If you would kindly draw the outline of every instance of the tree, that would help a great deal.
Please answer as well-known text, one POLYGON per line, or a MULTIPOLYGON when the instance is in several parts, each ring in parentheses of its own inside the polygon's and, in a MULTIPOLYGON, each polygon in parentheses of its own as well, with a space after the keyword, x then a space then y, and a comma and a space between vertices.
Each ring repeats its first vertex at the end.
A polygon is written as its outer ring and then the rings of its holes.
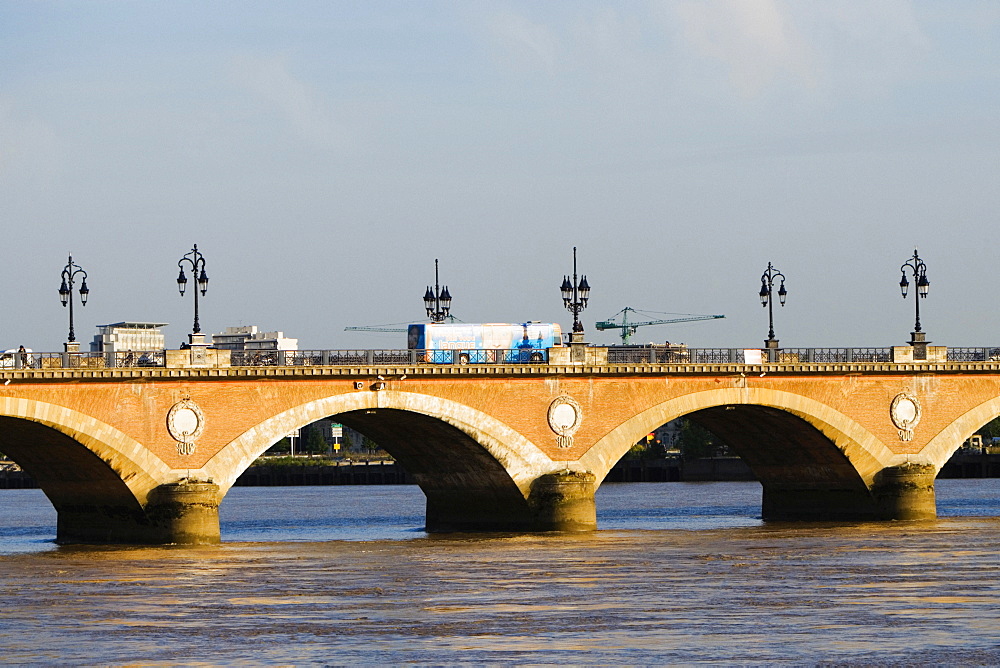
POLYGON ((307 435, 305 441, 305 449, 310 455, 315 454, 325 454, 328 450, 328 445, 321 432, 320 428, 315 425, 310 425, 307 429, 307 435))
POLYGON ((266 450, 267 454, 286 454, 290 452, 290 442, 288 437, 284 437, 266 450))
POLYGON ((666 449, 660 441, 651 434, 634 445, 625 456, 631 459, 661 459, 665 457, 666 453, 666 449))
POLYGON ((677 444, 682 454, 682 458, 686 460, 710 457, 717 454, 721 443, 714 434, 691 420, 685 419, 682 424, 678 438, 677 444))
POLYGON ((1000 417, 999 417, 992 420, 977 431, 985 440, 993 438, 1000 437, 1000 417))

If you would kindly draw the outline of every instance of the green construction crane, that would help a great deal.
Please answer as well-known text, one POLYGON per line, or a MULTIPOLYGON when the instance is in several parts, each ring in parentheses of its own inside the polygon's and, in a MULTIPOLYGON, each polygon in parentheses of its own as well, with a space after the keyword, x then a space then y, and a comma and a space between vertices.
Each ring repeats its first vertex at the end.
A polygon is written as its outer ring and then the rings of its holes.
POLYGON ((622 345, 628 344, 630 336, 635 333, 638 327, 643 326, 707 320, 724 318, 724 315, 704 315, 649 312, 638 311, 629 307, 626 307, 607 320, 596 322, 596 329, 601 330, 617 329, 621 330, 622 345), (674 315, 683 317, 664 319, 652 319, 641 321, 629 321, 629 313, 636 314, 648 318, 663 315, 674 315), (615 320, 621 315, 620 321, 615 320))

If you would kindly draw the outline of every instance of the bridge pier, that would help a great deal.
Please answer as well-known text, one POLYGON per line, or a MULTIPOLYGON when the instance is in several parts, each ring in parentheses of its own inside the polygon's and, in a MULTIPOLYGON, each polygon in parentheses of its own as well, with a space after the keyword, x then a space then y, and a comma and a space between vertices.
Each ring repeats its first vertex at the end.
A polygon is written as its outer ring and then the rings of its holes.
POLYGON ((150 525, 150 543, 212 544, 220 542, 219 505, 219 486, 211 482, 183 481, 159 486, 150 493, 146 508, 146 512, 150 525))
POLYGON ((596 529, 596 508, 594 498, 596 477, 592 473, 566 472, 543 474, 532 483, 528 499, 514 498, 490 488, 422 486, 427 498, 425 529, 430 533, 453 532, 506 531, 513 532, 536 531, 591 531, 596 529))
POLYGON ((91 504, 60 505, 57 509, 57 542, 61 544, 88 543, 115 544, 211 544, 220 542, 220 530, 218 514, 219 498, 219 486, 213 483, 182 481, 177 483, 162 485, 151 491, 145 509, 98 502, 91 504))
POLYGON ((141 509, 106 505, 97 505, 82 504, 78 505, 57 507, 57 520, 56 543, 63 544, 94 543, 99 544, 134 543, 151 541, 135 539, 139 534, 143 532, 144 518, 141 509))
POLYGON ((483 489, 428 487, 421 485, 426 497, 425 530, 430 533, 495 531, 499 532, 524 530, 527 520, 526 504, 520 499, 510 499, 492 489, 483 489))
POLYGON ((762 518, 767 521, 860 521, 877 519, 876 509, 870 493, 862 486, 859 490, 841 486, 818 485, 805 483, 800 485, 786 484, 776 485, 764 483, 762 499, 762 518))
POLYGON ((588 472, 565 471, 541 476, 532 483, 529 501, 535 531, 594 531, 597 527, 595 496, 595 474, 588 472))
POLYGON ((909 520, 936 518, 936 503, 934 485, 937 469, 933 465, 909 464, 901 466, 888 467, 876 474, 872 492, 881 519, 909 520))
POLYGON ((876 474, 870 490, 863 488, 835 487, 824 484, 763 484, 762 515, 765 520, 788 521, 819 521, 832 520, 847 521, 932 519, 936 517, 936 503, 934 485, 937 469, 931 465, 909 464, 903 466, 887 467, 876 474))

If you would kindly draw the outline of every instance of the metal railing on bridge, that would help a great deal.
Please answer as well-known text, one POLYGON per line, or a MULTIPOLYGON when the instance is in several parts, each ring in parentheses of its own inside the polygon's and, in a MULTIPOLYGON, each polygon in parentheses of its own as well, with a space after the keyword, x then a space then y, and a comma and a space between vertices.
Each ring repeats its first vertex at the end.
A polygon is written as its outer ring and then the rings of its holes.
POLYGON ((745 363, 744 353, 743 349, 669 347, 655 346, 617 347, 608 347, 608 364, 682 364, 687 363, 706 364, 745 363))
MULTIPOLYGON (((361 366, 439 364, 516 364, 547 363, 549 351, 542 349, 439 350, 391 350, 350 349, 346 350, 307 350, 285 351, 261 350, 231 351, 230 366, 241 367, 288 366, 361 366)), ((146 367, 166 367, 166 350, 154 351, 96 352, 30 352, 8 356, 0 361, 0 369, 92 369, 146 367)))
POLYGON ((893 362, 893 350, 890 346, 883 348, 808 348, 780 349, 776 351, 779 363, 854 363, 893 362))
POLYGON ((783 363, 787 364, 808 363, 837 363, 892 362, 892 348, 811 348, 777 349, 697 348, 651 346, 647 347, 608 347, 608 364, 738 364, 783 363))
MULTIPOLYGON (((543 364, 549 362, 549 351, 536 349, 454 350, 390 350, 346 349, 342 350, 251 351, 231 351, 231 366, 238 367, 429 365, 467 365, 543 364)), ((607 365, 645 364, 737 364, 888 363, 893 361, 893 348, 787 348, 781 349, 691 348, 681 345, 655 346, 611 346, 607 348, 607 365)), ((167 350, 150 351, 80 352, 30 352, 4 355, 0 360, 0 369, 64 369, 161 368, 166 366, 167 350)), ((1000 347, 957 347, 947 349, 947 362, 981 362, 1000 361, 1000 347)))
POLYGON ((8 359, 3 360, 0 368, 35 369, 47 369, 64 368, 79 369, 157 367, 166 367, 166 356, 164 350, 150 351, 79 352, 31 352, 19 353, 8 359))
POLYGON ((442 350, 307 350, 285 351, 232 351, 231 366, 329 366, 422 364, 510 364, 543 363, 548 361, 548 351, 536 349, 442 350))
POLYGON ((971 362, 984 361, 1000 361, 1000 347, 956 347, 947 349, 947 361, 971 362))

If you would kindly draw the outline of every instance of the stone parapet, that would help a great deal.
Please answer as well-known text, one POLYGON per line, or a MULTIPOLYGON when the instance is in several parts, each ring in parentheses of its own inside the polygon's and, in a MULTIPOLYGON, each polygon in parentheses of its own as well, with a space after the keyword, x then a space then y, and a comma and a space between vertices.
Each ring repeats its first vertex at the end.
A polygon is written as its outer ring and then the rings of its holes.
POLYGON ((607 364, 608 352, 607 347, 591 346, 584 344, 572 344, 565 346, 556 347, 548 349, 549 359, 549 365, 603 366, 607 364))
POLYGON ((231 364, 231 350, 207 348, 199 346, 186 349, 165 351, 165 368, 229 368, 231 364))
POLYGON ((947 362, 948 346, 926 346, 926 360, 920 360, 914 359, 914 347, 909 345, 904 346, 895 346, 892 350, 893 363, 916 363, 920 364, 933 363, 942 363, 947 362))
POLYGON ((560 346, 548 349, 548 358, 549 364, 565 365, 570 364, 570 346, 560 346))

